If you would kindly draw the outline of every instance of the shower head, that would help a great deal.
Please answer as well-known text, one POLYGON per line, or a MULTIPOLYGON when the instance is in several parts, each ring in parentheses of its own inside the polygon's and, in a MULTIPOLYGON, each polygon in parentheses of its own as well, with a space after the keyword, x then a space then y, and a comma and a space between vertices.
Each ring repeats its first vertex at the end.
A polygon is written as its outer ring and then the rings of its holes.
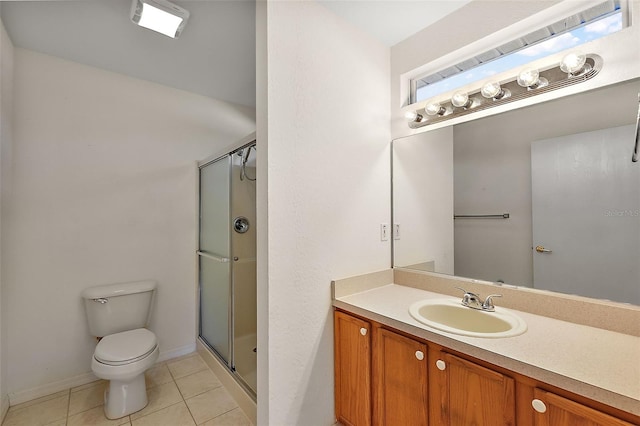
POLYGON ((247 147, 242 153, 242 155, 240 179, 242 181, 246 178, 250 181, 254 181, 256 180, 255 176, 253 179, 247 176, 246 173, 246 165, 249 159, 250 154, 252 147, 255 151, 256 150, 256 146, 255 144, 247 147))
POLYGON ((242 163, 245 164, 246 164, 249 158, 252 147, 254 149, 256 148, 255 145, 250 145, 245 151, 242 159, 242 163))

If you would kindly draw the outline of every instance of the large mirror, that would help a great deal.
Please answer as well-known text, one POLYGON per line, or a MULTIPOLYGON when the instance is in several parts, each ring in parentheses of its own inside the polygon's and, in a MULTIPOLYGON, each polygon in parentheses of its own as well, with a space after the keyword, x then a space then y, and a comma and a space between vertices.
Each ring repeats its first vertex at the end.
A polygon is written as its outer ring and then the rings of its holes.
POLYGON ((635 80, 399 139, 393 140, 393 229, 399 231, 394 238, 394 266, 448 274, 487 281, 549 290, 640 305, 640 162, 632 163, 640 80, 635 80))

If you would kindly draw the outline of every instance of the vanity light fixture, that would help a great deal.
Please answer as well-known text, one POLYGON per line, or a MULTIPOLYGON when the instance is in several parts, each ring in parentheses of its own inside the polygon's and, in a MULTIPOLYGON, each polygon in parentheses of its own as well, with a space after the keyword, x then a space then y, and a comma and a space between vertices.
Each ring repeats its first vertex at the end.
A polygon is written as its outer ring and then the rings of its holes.
POLYGON ((571 52, 563 57, 560 64, 560 69, 571 77, 579 76, 591 70, 591 65, 586 63, 586 55, 580 52, 571 52))
POLYGON ((481 94, 484 98, 496 100, 499 100, 510 96, 510 90, 502 88, 499 82, 495 81, 491 81, 484 84, 481 90, 481 94))
POLYGON ((441 105, 441 104, 437 102, 432 102, 434 103, 429 103, 425 108, 427 115, 432 116, 442 116, 447 112, 446 108, 441 105))
POLYGON ((160 33, 173 38, 178 38, 185 26, 190 14, 187 10, 166 0, 133 0, 131 10, 131 20, 136 24, 143 27, 160 33))
POLYGON ((419 128, 508 103, 517 101, 587 81, 595 77, 603 67, 603 58, 596 54, 583 54, 575 52, 566 55, 560 63, 551 64, 540 69, 528 68, 524 69, 516 76, 499 82, 491 79, 476 89, 455 92, 450 99, 431 100, 428 104, 414 104, 411 109, 407 109, 405 116, 409 127, 414 129, 419 128), (425 112, 424 116, 417 111, 422 112, 423 107, 425 112))
POLYGON ((544 78, 539 76, 539 70, 531 68, 526 68, 520 72, 517 79, 517 83, 522 87, 526 87, 528 90, 532 90, 544 87, 548 84, 548 80, 544 78))
POLYGON ((423 117, 422 115, 413 110, 409 111, 407 111, 404 115, 406 120, 410 122, 418 122, 422 121, 423 117))
POLYGON ((473 102, 469 97, 467 93, 459 91, 454 93, 451 99, 451 102, 455 107, 462 108, 466 109, 472 106, 473 102))

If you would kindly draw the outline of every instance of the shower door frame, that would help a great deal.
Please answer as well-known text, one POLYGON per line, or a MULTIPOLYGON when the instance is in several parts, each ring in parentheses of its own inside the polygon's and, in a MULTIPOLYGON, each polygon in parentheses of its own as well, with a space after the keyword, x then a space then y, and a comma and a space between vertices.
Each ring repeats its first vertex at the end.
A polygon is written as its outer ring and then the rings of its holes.
MULTIPOLYGON (((204 167, 229 157, 229 175, 233 173, 233 161, 230 157, 239 150, 244 149, 256 144, 256 133, 254 132, 226 148, 222 151, 197 163, 197 210, 198 234, 196 251, 197 283, 197 322, 196 331, 201 342, 231 374, 236 381, 255 402, 256 400, 256 390, 252 389, 235 369, 234 356, 235 338, 234 340, 235 321, 234 316, 235 296, 234 292, 235 282, 233 263, 233 239, 229 237, 229 251, 230 257, 228 261, 230 265, 229 272, 228 329, 229 361, 226 361, 202 336, 202 312, 201 307, 202 297, 201 270, 200 257, 213 257, 200 251, 201 207, 201 171, 204 167)), ((229 186, 229 197, 231 197, 231 190, 232 180, 230 175, 229 186)), ((229 202, 229 214, 233 206, 229 202)))

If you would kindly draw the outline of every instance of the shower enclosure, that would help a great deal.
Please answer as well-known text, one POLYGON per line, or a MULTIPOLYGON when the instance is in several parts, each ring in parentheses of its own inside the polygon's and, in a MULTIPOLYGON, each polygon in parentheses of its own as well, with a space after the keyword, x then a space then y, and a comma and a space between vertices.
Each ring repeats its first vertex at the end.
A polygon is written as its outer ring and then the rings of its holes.
POLYGON ((200 218, 198 259, 200 303, 199 334, 202 340, 252 397, 256 397, 256 234, 256 170, 255 166, 256 150, 255 134, 237 144, 225 154, 199 163, 200 218))

